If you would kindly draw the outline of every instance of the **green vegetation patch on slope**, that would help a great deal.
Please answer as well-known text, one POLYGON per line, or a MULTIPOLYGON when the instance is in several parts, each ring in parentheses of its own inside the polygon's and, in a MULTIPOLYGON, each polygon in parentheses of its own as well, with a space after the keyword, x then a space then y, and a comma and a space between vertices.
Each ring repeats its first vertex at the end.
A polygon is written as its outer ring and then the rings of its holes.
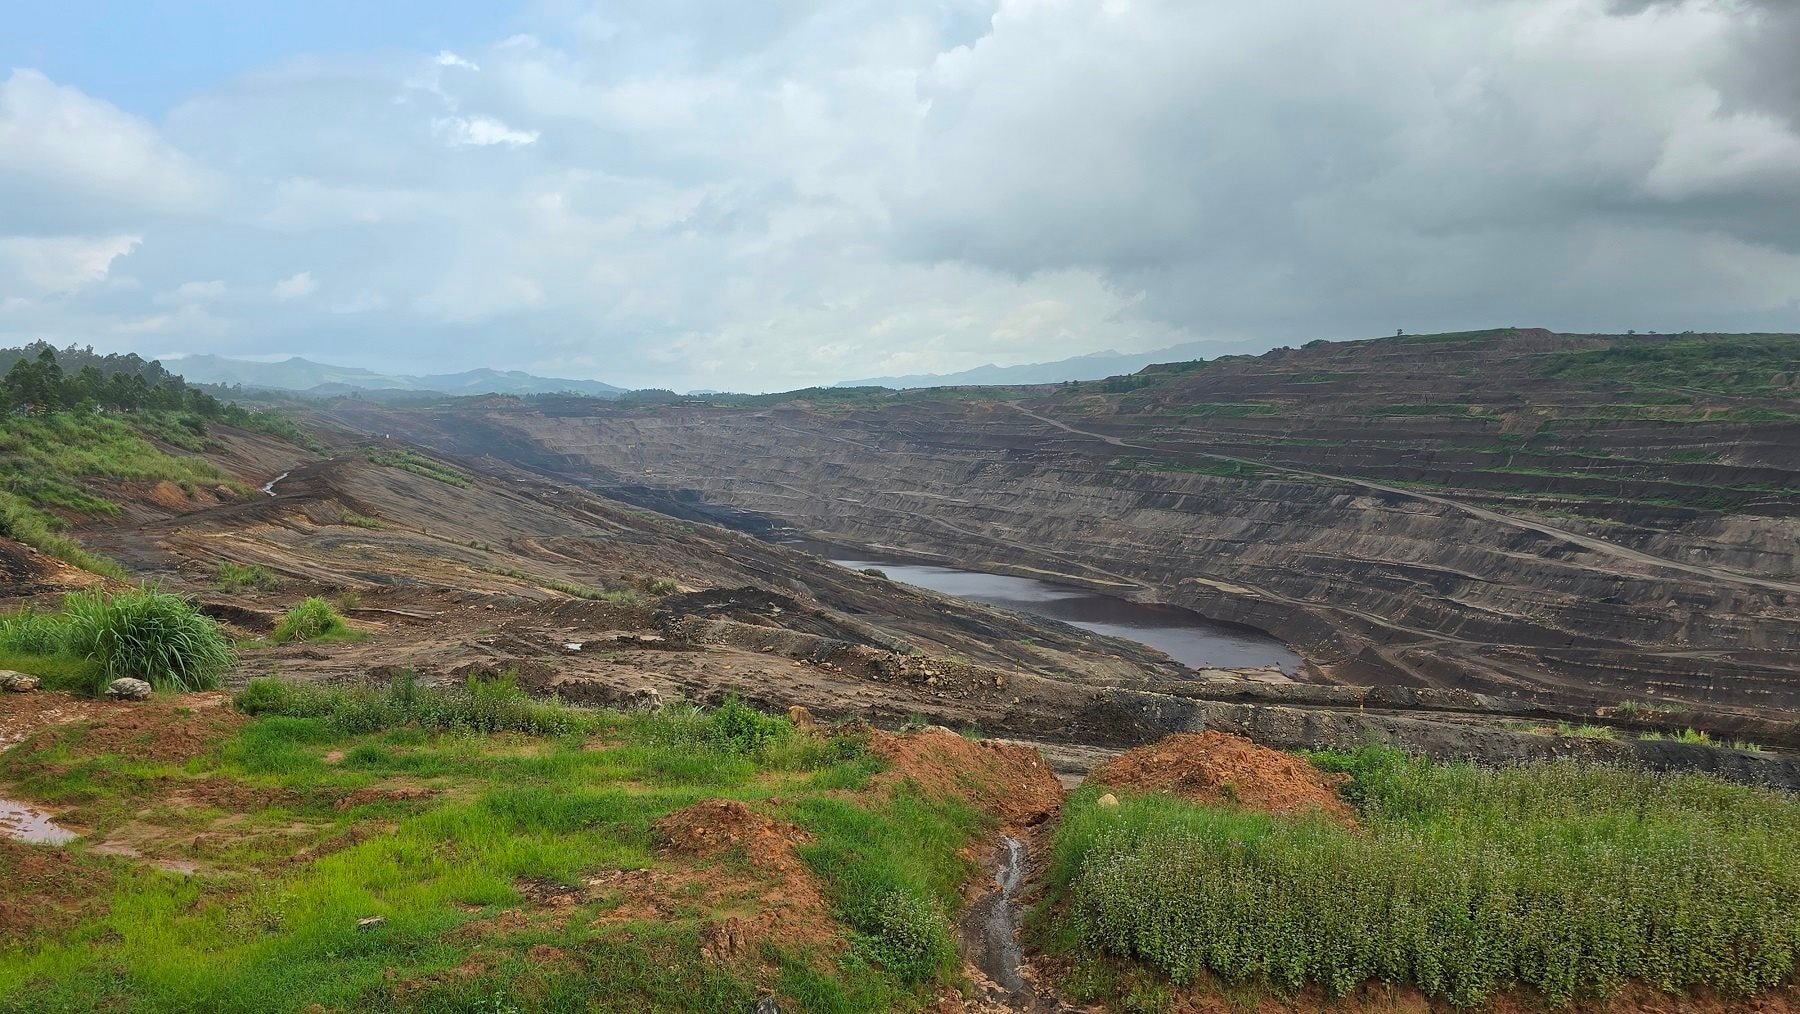
POLYGON ((1539 372, 1548 377, 1598 381, 1629 386, 1689 388, 1728 394, 1800 399, 1800 340, 1790 335, 1746 335, 1726 337, 1628 341, 1603 349, 1552 353, 1545 356, 1539 372))
POLYGON ((1093 951, 1140 962, 1181 985, 1209 976, 1229 982, 1291 990, 1311 981, 1340 996, 1368 981, 1411 984, 1427 995, 1465 1006, 1523 985, 1557 1003, 1610 994, 1633 979, 1672 993, 1703 987, 1736 997, 1792 982, 1800 939, 1800 800, 1693 775, 1661 776, 1561 762, 1496 771, 1434 765, 1373 746, 1351 755, 1318 755, 1317 761, 1355 776, 1347 793, 1363 808, 1356 828, 1319 816, 1282 817, 1230 808, 1210 808, 1166 797, 1126 797, 1116 809, 1096 805, 1097 788, 1077 793, 1055 838, 1049 885, 1068 906, 1053 934, 1064 949, 1093 951))
POLYGON ((984 825, 967 807, 869 783, 884 762, 868 750, 866 728, 802 735, 786 720, 731 702, 713 712, 681 704, 651 715, 596 712, 525 699, 506 679, 436 690, 403 678, 387 688, 322 688, 255 680, 236 702, 251 718, 183 763, 105 752, 106 736, 41 736, 0 755, 0 782, 31 786, 32 798, 58 800, 89 827, 187 820, 188 839, 226 821, 243 844, 207 851, 200 874, 181 877, 73 847, 69 884, 97 895, 71 924, 34 933, 0 949, 0 1008, 146 1010, 209 1009, 606 1010, 749 1011, 762 995, 778 995, 783 1011, 924 1009, 953 972, 940 948, 948 933, 944 914, 969 866, 960 854, 984 825), (717 951, 721 925, 756 925, 769 889, 754 849, 729 848, 701 860, 668 848, 658 822, 705 801, 725 801, 792 829, 803 876, 817 878, 828 904, 810 924, 827 938, 754 937, 741 954, 717 951), (215 806, 173 813, 171 801, 204 792, 215 806), (654 885, 654 912, 631 885, 654 885))
POLYGON ((63 532, 67 525, 55 511, 96 516, 117 514, 118 505, 89 491, 82 480, 171 481, 190 493, 199 486, 224 486, 243 493, 243 487, 205 460, 164 453, 146 439, 134 423, 155 427, 177 425, 167 418, 150 413, 130 424, 119 418, 78 411, 0 418, 0 534, 80 567, 117 576, 117 567, 86 552, 63 532))
POLYGON ((375 464, 396 468, 457 487, 467 487, 472 481, 468 474, 445 463, 409 450, 390 450, 372 449, 366 452, 367 459, 375 464))

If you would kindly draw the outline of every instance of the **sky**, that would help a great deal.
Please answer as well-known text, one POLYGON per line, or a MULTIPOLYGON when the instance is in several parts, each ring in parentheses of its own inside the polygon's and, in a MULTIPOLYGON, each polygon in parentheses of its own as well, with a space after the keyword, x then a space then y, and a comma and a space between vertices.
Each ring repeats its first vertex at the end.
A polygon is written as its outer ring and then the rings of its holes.
POLYGON ((1033 0, 670 0, 193 2, 66 2, 0 6, 0 344, 42 339, 114 351, 306 358, 389 371, 436 372, 491 366, 640 387, 776 390, 875 375, 941 372, 1200 342, 1265 344, 1510 325, 1602 332, 1800 329, 1800 6, 1783 0, 1033 0))

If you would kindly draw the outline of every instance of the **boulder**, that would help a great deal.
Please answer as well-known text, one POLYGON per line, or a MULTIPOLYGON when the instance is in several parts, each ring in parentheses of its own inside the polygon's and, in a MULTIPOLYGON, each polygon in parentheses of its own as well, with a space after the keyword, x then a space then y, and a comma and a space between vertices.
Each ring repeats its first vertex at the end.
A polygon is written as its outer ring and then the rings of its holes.
POLYGON ((653 687, 640 687, 628 693, 628 704, 632 709, 650 712, 656 712, 661 710, 665 704, 662 694, 653 687))
POLYGON ((1113 793, 1106 793, 1098 798, 1097 805, 1103 808, 1117 808, 1120 804, 1118 799, 1113 793))
POLYGON ((34 676, 10 670, 0 670, 0 690, 15 692, 28 692, 37 689, 39 685, 39 679, 34 676))
POLYGON ((106 695, 115 699, 133 701, 149 700, 153 689, 150 683, 139 679, 125 677, 114 680, 109 684, 106 695))

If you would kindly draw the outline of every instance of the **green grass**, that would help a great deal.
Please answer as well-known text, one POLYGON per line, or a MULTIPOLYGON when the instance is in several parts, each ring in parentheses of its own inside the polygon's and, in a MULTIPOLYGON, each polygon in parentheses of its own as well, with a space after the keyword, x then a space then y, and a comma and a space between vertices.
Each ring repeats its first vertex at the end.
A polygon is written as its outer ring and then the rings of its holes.
POLYGON ((111 680, 128 676, 145 680, 158 690, 190 691, 215 688, 235 658, 230 642, 217 622, 199 612, 188 598, 149 589, 140 589, 115 593, 99 590, 67 594, 59 613, 27 611, 0 617, 0 652, 8 661, 0 666, 39 675, 52 688, 98 695, 111 680))
MULTIPOLYGON (((968 808, 909 791, 857 794, 880 764, 855 730, 805 745, 784 718, 747 714, 743 705, 626 715, 527 701, 504 681, 435 691, 404 680, 387 689, 306 687, 259 680, 237 698, 251 723, 185 768, 124 757, 83 758, 79 741, 28 742, 0 756, 0 781, 31 782, 39 797, 83 798, 82 811, 140 820, 146 788, 225 778, 283 794, 279 804, 231 818, 236 829, 296 827, 233 853, 237 867, 186 879, 74 849, 77 869, 111 874, 75 880, 97 891, 99 902, 71 927, 0 949, 0 1009, 214 1010, 395 1009, 434 1010, 750 1010, 765 992, 779 995, 783 1010, 920 1010, 956 975, 947 933, 967 864, 960 854, 986 824, 968 808), (655 846, 654 821, 708 797, 735 799, 802 828, 801 859, 817 873, 850 948, 839 958, 765 944, 747 963, 714 964, 701 956, 702 928, 727 914, 676 894, 673 916, 603 923, 618 898, 579 885, 610 870, 677 869, 655 846), (430 787, 430 799, 334 807, 349 790, 403 783, 430 787), (573 908, 545 910, 520 894, 525 881, 573 886, 573 908), (359 932, 355 921, 372 914, 387 922, 359 932), (556 958, 536 957, 533 946, 555 947, 556 958)), ((729 851, 694 875, 747 869, 729 851)))
POLYGON ((1430 764, 1375 747, 1350 755, 1319 755, 1320 762, 1355 775, 1348 794, 1363 807, 1356 830, 1319 816, 1283 818, 1156 797, 1125 797, 1117 810, 1098 807, 1095 789, 1077 793, 1053 842, 1050 894, 1068 907, 1045 931, 1057 947, 1133 960, 1180 985, 1210 975, 1228 984, 1291 989, 1312 981, 1339 996, 1367 981, 1409 983, 1433 997, 1464 1006, 1524 985, 1558 1004, 1612 993, 1632 979, 1672 993, 1704 986, 1735 998, 1792 981, 1800 928, 1800 801, 1692 775, 1660 776, 1560 762, 1495 771, 1430 764))
POLYGON ((473 482, 468 474, 445 463, 410 450, 387 450, 371 449, 365 453, 368 460, 375 464, 396 468, 457 487, 467 487, 473 482))
POLYGON ((249 565, 222 561, 214 570, 214 586, 223 592, 234 592, 249 589, 268 591, 278 588, 281 583, 280 579, 271 569, 258 565, 249 565))
POLYGON ((1280 407, 1274 404, 1251 402, 1243 403, 1191 403, 1168 406, 1164 411, 1170 414, 1204 418, 1244 418, 1274 416, 1280 412, 1280 407))
POLYGON ((1446 416, 1468 416, 1472 406, 1459 404, 1400 403, 1375 406, 1369 409, 1366 414, 1379 417, 1446 416))
POLYGON ((634 606, 643 604, 642 595, 630 589, 618 589, 610 590, 530 573, 515 568, 494 566, 479 567, 482 572, 508 577, 580 599, 607 602, 615 605, 634 606))
POLYGON ((329 601, 314 595, 288 611, 278 623, 270 635, 270 640, 276 644, 313 641, 340 641, 358 639, 361 635, 350 627, 329 601))

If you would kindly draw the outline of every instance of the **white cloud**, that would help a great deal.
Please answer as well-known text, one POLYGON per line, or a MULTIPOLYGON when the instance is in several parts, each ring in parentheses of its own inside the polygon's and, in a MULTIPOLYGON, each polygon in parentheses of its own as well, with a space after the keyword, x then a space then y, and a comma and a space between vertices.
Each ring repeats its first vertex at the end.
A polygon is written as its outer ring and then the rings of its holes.
POLYGON ((432 120, 433 129, 448 145, 481 147, 501 145, 515 148, 536 143, 540 132, 517 130, 494 118, 482 116, 467 117, 451 116, 432 120))
POLYGON ((194 210, 207 204, 214 178, 163 139, 152 125, 69 86, 56 84, 37 71, 19 68, 0 84, 0 204, 11 217, 65 216, 71 218, 105 212, 120 215, 194 210), (67 206, 45 206, 45 197, 54 194, 67 200, 67 206))
POLYGON ((227 292, 227 287, 223 280, 215 280, 206 281, 191 281, 183 283, 170 292, 161 294, 156 298, 159 303, 179 304, 208 302, 224 297, 227 292))
POLYGON ((95 237, 65 236, 44 237, 0 236, 0 289, 20 289, 42 295, 66 295, 107 279, 115 260, 130 253, 142 242, 141 235, 121 235, 95 237))
POLYGON ((310 272, 301 271, 272 285, 271 294, 276 300, 286 302, 304 298, 314 294, 318 289, 318 284, 310 272))
POLYGON ((1180 0, 951 0, 933 5, 837 0, 811 5, 716 4, 699 20, 686 4, 618 3, 560 21, 561 4, 528 15, 527 35, 446 51, 297 58, 190 97, 156 124, 26 70, 1 85, 0 218, 15 235, 77 237, 4 260, 5 331, 97 339, 119 328, 197 325, 196 350, 254 354, 301 346, 322 359, 427 358, 444 369, 498 364, 670 387, 765 388, 1160 347, 1204 338, 1294 340, 1513 323, 1584 329, 1791 329, 1800 289, 1800 90, 1775 5, 1744 0, 1370 0, 1232 4, 1180 0), (128 279, 95 242, 134 237, 128 279), (190 304, 214 314, 212 331, 173 312, 190 304))

